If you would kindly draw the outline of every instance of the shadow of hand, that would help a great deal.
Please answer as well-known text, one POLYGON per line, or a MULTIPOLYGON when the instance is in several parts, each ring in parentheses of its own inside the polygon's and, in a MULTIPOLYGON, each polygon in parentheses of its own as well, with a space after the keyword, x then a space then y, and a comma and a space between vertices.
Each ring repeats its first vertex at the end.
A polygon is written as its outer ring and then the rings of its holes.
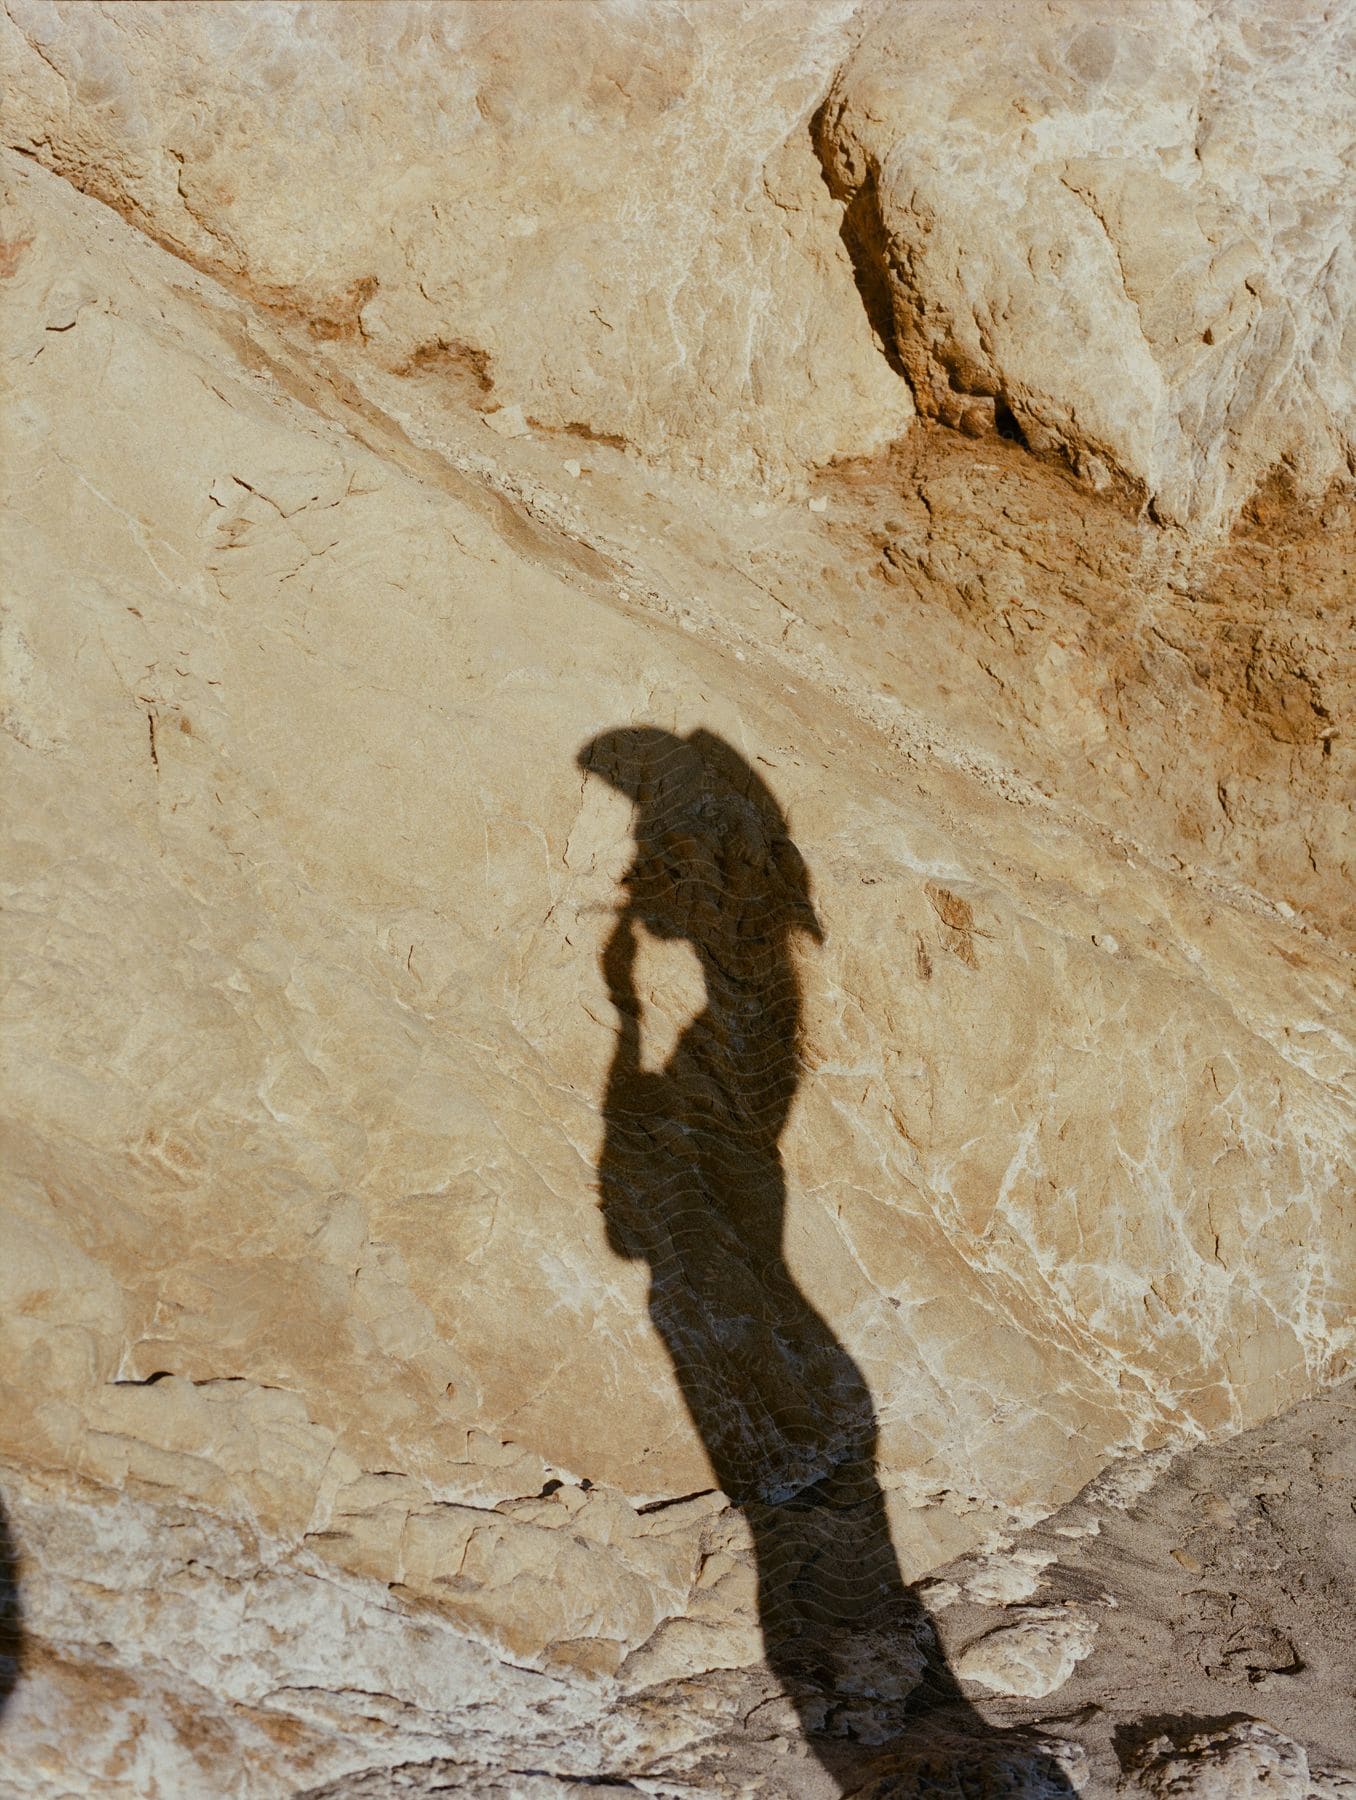
POLYGON ((635 983, 635 970, 638 948, 634 919, 630 911, 621 911, 601 955, 601 965, 610 1001, 622 1017, 624 1023, 639 1017, 640 1005, 635 983))

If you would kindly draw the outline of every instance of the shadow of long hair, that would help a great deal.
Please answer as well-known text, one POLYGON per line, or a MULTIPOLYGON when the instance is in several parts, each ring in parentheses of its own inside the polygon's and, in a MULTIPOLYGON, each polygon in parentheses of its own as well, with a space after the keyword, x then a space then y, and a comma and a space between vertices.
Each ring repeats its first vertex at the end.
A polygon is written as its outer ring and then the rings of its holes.
POLYGON ((786 1189, 779 1144, 801 1076, 802 991, 793 948, 796 938, 822 941, 807 870, 772 791, 745 759, 714 734, 629 726, 595 738, 578 761, 633 801, 635 853, 601 963, 618 1028, 606 1089, 599 1185, 608 1242, 614 1253, 649 1265, 649 1310, 721 1489, 745 1515, 753 1539, 765 1660, 797 1710, 806 1742, 833 1777, 881 1793, 975 1791, 952 1778, 1001 1756, 1005 1793, 1071 1793, 1047 1758, 1027 1759, 1033 1781, 1024 1784, 1016 1741, 992 1730, 963 1698, 924 1609, 898 1568, 877 1473, 877 1418, 863 1374, 793 1278, 783 1248, 786 1189), (644 1068, 635 963, 641 931, 692 945, 704 972, 705 1002, 659 1071, 644 1068))

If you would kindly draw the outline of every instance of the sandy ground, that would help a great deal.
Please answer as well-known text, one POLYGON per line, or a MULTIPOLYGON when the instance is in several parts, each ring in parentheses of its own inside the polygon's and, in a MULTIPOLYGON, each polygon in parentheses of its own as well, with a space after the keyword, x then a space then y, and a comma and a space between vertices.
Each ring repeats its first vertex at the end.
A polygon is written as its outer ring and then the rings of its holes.
MULTIPOLYGON (((991 1717, 1036 1723, 1083 1746, 1089 1755, 1089 1793, 1114 1793, 1118 1781, 1152 1763, 1155 1739, 1177 1744, 1246 1716, 1303 1743, 1315 1775, 1328 1771, 1332 1792, 1356 1791, 1356 1777, 1338 1778, 1337 1769, 1356 1765, 1356 1385, 1347 1384, 1226 1443, 1175 1457, 1143 1493, 1134 1490, 1151 1465, 1124 1465, 1014 1544, 1014 1550, 1053 1554, 1032 1604, 1077 1606, 1097 1618, 1095 1646, 1060 1689, 1042 1701, 1012 1700, 984 1707, 991 1717)), ((991 1612, 963 1596, 939 1615, 942 1634, 953 1654, 994 1624, 991 1612)), ((1254 1792, 1237 1771, 1235 1782, 1208 1789, 1221 1795, 1254 1792)), ((1203 1786, 1161 1788, 1161 1792, 1205 1792, 1203 1786)), ((1291 1791, 1278 1782, 1255 1792, 1291 1791)))

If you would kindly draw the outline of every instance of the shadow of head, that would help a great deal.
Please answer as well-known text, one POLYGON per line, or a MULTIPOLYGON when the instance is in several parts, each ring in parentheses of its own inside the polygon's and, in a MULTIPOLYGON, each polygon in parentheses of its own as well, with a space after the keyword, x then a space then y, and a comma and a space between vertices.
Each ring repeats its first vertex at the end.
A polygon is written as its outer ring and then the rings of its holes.
POLYGON ((659 938, 688 938, 699 950, 759 938, 766 942, 798 929, 821 943, 824 936, 812 903, 808 873, 781 808, 766 783, 737 751, 715 734, 700 728, 685 737, 652 726, 629 726, 603 733, 585 746, 576 760, 584 771, 598 776, 633 802, 636 856, 624 883, 628 909, 659 938))

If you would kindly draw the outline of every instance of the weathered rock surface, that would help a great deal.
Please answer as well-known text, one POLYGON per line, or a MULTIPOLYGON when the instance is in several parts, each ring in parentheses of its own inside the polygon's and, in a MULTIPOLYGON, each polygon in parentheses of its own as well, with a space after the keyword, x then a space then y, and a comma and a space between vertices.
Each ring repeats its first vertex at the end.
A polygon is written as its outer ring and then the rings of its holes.
POLYGON ((751 0, 729 8, 459 4, 224 6, 50 6, 10 6, 8 141, 40 157, 201 267, 240 279, 260 301, 303 318, 320 336, 356 338, 376 363, 469 395, 490 414, 518 407, 541 428, 578 439, 620 438, 648 452, 749 479, 880 446, 908 426, 914 405, 870 335, 807 122, 855 28, 852 1, 751 0))
MULTIPOLYGON (((832 1794, 795 1739, 795 1722, 764 1671, 718 1667, 636 1689, 594 1671, 533 1672, 487 1652, 453 1622, 381 1583, 341 1574, 325 1559, 190 1507, 6 1471, 20 1539, 38 1547, 24 1562, 27 1617, 36 1647, 0 1740, 0 1792, 43 1797, 90 1791, 369 1797, 450 1792, 553 1800, 606 1788, 662 1796, 731 1791, 767 1796, 832 1794)), ((1350 1544, 1356 1392, 1350 1385, 1218 1448, 1138 1458, 1117 1466, 1039 1527, 940 1569, 924 1590, 955 1659, 1034 1610, 1066 1614, 1092 1646, 1064 1684, 1040 1700, 984 1697, 994 1721, 1045 1745, 1044 1768, 1065 1773, 1067 1786, 1022 1786, 1021 1757, 971 1743, 969 1760, 925 1747, 914 1764, 883 1752, 871 1793, 971 1793, 987 1753, 994 1793, 1074 1792, 1094 1796, 1347 1800, 1356 1789, 1356 1716, 1351 1709, 1351 1620, 1356 1593, 1350 1544)))
POLYGON ((1132 8, 1098 0, 1067 0, 1039 9, 929 0, 885 8, 837 77, 819 123, 819 139, 837 191, 846 197, 861 270, 923 410, 980 436, 1007 428, 1040 452, 1061 455, 1095 487, 1119 477, 1164 517, 1210 525, 1228 518, 1275 468, 1312 495, 1350 467, 1356 423, 1356 267, 1352 253, 1351 70, 1356 64, 1356 14, 1348 4, 1329 9, 1173 0, 1132 8))
MULTIPOLYGON (((928 1600, 964 1693, 877 1790, 973 1761, 985 1718, 1029 1731, 982 1754, 1048 1794, 1241 1758, 1326 1769, 1352 1754, 1314 1725, 1351 1662, 1345 1648, 1302 1706, 1226 1743, 1212 1689, 1190 1731, 1111 1768, 1102 1738, 1049 1723, 1112 1683, 1103 1649, 1140 1588, 1057 1587, 1064 1537, 998 1542, 1071 1498, 1112 1459, 1247 1429, 1338 1380, 1353 1364, 1346 822, 1350 500, 1333 493, 1313 515, 1275 486, 1217 543, 1134 513, 1018 444, 914 424, 908 389, 874 344, 809 126, 867 19, 769 6, 750 52, 718 14, 534 8, 12 8, 4 243, 7 911, 10 992, 1 1441, 16 1545, 24 1659, 1 1764, 17 1793, 400 1792, 558 1793, 597 1779, 647 1792, 837 1793, 809 1717, 766 1667, 768 1534, 747 1495, 719 1492, 717 1437, 657 1311, 658 1255, 623 1257, 598 1202, 617 1128, 618 924, 630 920, 640 1092, 697 1055, 716 948, 732 981, 780 869, 810 908, 776 975, 715 1016, 729 1149, 760 1163, 786 1214, 780 1257, 800 1323, 754 1304, 732 1352, 766 1410, 760 1505, 794 1460, 851 1463, 808 1412, 869 1393, 872 1480, 906 1581, 968 1552, 928 1600), (770 799, 682 802, 654 847, 702 923, 675 930, 638 893, 640 811, 586 749, 636 724, 742 768, 770 799), (568 247, 652 178, 674 183, 674 203, 611 260, 568 247), (561 144, 603 137, 642 160, 596 164, 600 212, 560 184, 561 144), (775 499, 691 475, 806 469, 845 449, 861 453, 775 499), (401 173, 457 114, 450 68, 479 98, 464 154, 401 173), (629 311, 607 353, 579 321, 613 280, 629 311), (339 307, 386 218, 380 286, 339 307), (378 53, 412 72, 399 109, 384 101, 378 53), (667 349, 644 308, 685 292, 667 349), (770 365, 753 407, 732 343, 770 365), (646 131, 633 115, 642 54, 654 39, 646 131), (507 166, 512 120, 551 144, 507 166), (683 44, 690 101, 662 98, 683 44), (275 62, 282 101, 250 95, 275 62)), ((863 1649, 853 1724, 887 1756, 892 1706, 928 1661, 925 1624, 886 1670, 863 1649)), ((1273 1616, 1205 1681, 1248 1680, 1299 1628, 1273 1616)), ((1122 1723, 1171 1710, 1172 1682, 1116 1702, 1122 1723)), ((862 64, 846 59, 832 92, 846 120, 862 64)))
POLYGON ((924 1586, 953 1660, 963 1668, 968 1654, 1035 1612, 1068 1618, 1067 1636, 1091 1645, 1048 1698, 992 1700, 987 1710, 1009 1723, 1033 1721, 1072 1740, 1088 1757, 1083 1778, 1090 1793, 1347 1796, 1356 1782, 1356 1710, 1352 1710, 1352 1635, 1347 1620, 1356 1608, 1356 1391, 1349 1385, 1225 1444, 1175 1457, 1164 1451, 1114 1467, 1067 1507, 988 1556, 963 1558, 924 1586))
POLYGON ((249 7, 73 5, 11 0, 9 140, 116 206, 176 250, 332 336, 355 337, 382 366, 461 385, 489 411, 521 409, 545 430, 607 437, 730 476, 781 478, 838 454, 867 454, 905 429, 914 405, 975 435, 1007 430, 1067 461, 1095 488, 1118 482, 1165 518, 1218 527, 1273 473, 1312 496, 1350 470, 1356 424, 1350 135, 1356 16, 1351 9, 1165 0, 1129 11, 1106 0, 1064 0, 1035 16, 1021 6, 757 0, 719 8, 441 4, 249 7), (847 219, 817 180, 816 149, 847 219))

